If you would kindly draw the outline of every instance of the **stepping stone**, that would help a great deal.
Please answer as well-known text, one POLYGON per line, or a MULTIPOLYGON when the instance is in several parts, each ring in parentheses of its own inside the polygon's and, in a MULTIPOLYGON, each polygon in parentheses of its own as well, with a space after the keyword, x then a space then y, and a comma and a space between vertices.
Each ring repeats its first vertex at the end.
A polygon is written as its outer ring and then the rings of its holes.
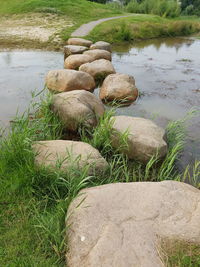
POLYGON ((103 103, 93 94, 84 90, 77 90, 69 92, 54 95, 52 101, 52 110, 58 115, 62 122, 66 130, 76 132, 81 125, 83 125, 86 127, 94 127, 98 124, 99 117, 103 115, 105 110, 103 103))
POLYGON ((59 92, 63 92, 75 90, 82 90, 93 91, 96 85, 94 80, 92 76, 85 72, 78 71, 74 70, 65 70, 63 69, 59 70, 50 70, 46 76, 46 84, 48 89, 52 91, 59 92))
POLYGON ((66 255, 68 267, 75 267, 79 266, 84 267, 92 266, 99 267, 105 266, 112 267, 163 267, 163 262, 159 255, 163 254, 159 251, 160 245, 160 240, 165 239, 178 240, 200 244, 200 191, 192 186, 180 182, 170 181, 165 181, 161 182, 151 182, 117 183, 104 185, 82 190, 77 198, 73 200, 68 210, 67 219, 67 230, 68 250, 66 255))
POLYGON ((89 55, 89 56, 93 57, 94 60, 103 59, 105 59, 111 61, 112 57, 111 58, 111 53, 109 51, 98 49, 92 49, 94 50, 89 50, 84 52, 83 54, 85 55, 89 55))
POLYGON ((97 60, 96 60, 90 63, 86 63, 80 66, 79 70, 87 73, 94 77, 95 80, 97 81, 101 81, 107 76, 110 74, 116 73, 115 72, 115 70, 112 64, 109 60, 101 59, 97 60))
POLYGON ((106 50, 110 52, 111 52, 111 44, 107 42, 101 41, 99 41, 97 42, 89 47, 91 48, 89 49, 99 49, 106 50))
POLYGON ((112 74, 107 76, 102 85, 100 89, 100 99, 106 102, 114 101, 119 102, 123 104, 129 104, 137 99, 138 95, 138 90, 135 86, 135 81, 133 77, 125 74, 115 73, 117 74, 112 74))
POLYGON ((69 44, 67 45, 77 45, 81 46, 90 47, 92 45, 92 41, 87 40, 82 38, 69 38, 67 43, 69 44))
POLYGON ((88 47, 75 45, 68 45, 64 46, 64 60, 69 56, 75 54, 81 54, 85 51, 88 50, 88 47))
POLYGON ((81 54, 77 55, 72 55, 66 58, 64 63, 64 67, 67 69, 75 69, 75 70, 79 69, 80 66, 86 63, 88 63, 94 61, 94 58, 92 56, 84 54, 81 54))
POLYGON ((133 159, 139 161, 143 163, 147 163, 153 156, 157 156, 158 159, 162 159, 167 153, 167 144, 164 139, 165 134, 165 130, 158 126, 152 121, 147 119, 137 117, 123 116, 115 116, 110 119, 114 121, 113 125, 112 146, 119 149, 121 142, 121 135, 126 132, 128 132, 127 147, 122 146, 121 151, 127 155, 129 159, 133 159))
POLYGON ((70 167, 73 168, 82 169, 88 165, 88 170, 90 174, 94 174, 96 172, 102 172, 106 170, 108 166, 108 164, 104 158, 100 155, 99 151, 90 145, 86 143, 77 141, 61 140, 52 140, 50 141, 39 141, 33 145, 33 150, 36 154, 35 159, 35 164, 40 167, 44 166, 51 169, 55 170, 59 169, 63 171, 67 171, 70 167))

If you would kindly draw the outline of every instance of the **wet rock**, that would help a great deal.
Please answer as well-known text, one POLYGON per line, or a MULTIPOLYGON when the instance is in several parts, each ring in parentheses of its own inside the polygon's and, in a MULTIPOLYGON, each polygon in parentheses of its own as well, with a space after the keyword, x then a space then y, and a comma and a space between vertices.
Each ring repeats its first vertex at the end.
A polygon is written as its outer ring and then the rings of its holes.
POLYGON ((95 80, 102 81, 107 75, 115 73, 115 70, 112 64, 109 60, 101 59, 97 60, 96 60, 90 63, 87 63, 80 66, 79 70, 87 73, 94 77, 95 80))
POLYGON ((75 54, 81 54, 85 51, 88 50, 88 47, 75 45, 67 45, 65 46, 64 47, 64 59, 65 59, 69 56, 75 54))
POLYGON ((77 45, 81 46, 90 47, 92 45, 92 41, 87 40, 82 38, 72 38, 68 39, 68 45, 77 45))
POLYGON ((77 69, 83 64, 91 62, 94 60, 92 56, 84 54, 79 54, 81 55, 72 55, 66 58, 64 63, 64 67, 67 69, 77 69))
POLYGON ((162 251, 159 251, 161 239, 181 240, 182 241, 200 243, 200 229, 199 225, 200 219, 200 191, 192 186, 183 183, 172 181, 165 181, 161 182, 151 182, 117 183, 104 185, 82 190, 77 198, 71 204, 68 210, 67 230, 68 250, 66 257, 67 261, 69 267, 75 267, 79 266, 84 267, 94 266, 99 267, 103 266, 116 267, 163 267, 163 262, 160 257, 162 251))
POLYGON ((137 160, 143 163, 147 163, 151 158, 153 156, 157 156, 158 160, 162 158, 167 154, 167 144, 164 139, 165 133, 164 129, 163 129, 150 120, 142 118, 137 117, 121 116, 115 116, 112 118, 114 122, 113 125, 112 143, 113 147, 118 148, 120 147, 121 139, 121 135, 126 132, 128 132, 127 143, 127 147, 122 146, 121 151, 124 153, 131 159, 137 160))
POLYGON ((60 92, 76 90, 83 90, 92 91, 95 87, 95 82, 92 76, 85 72, 78 71, 74 70, 67 70, 61 69, 63 70, 53 70, 49 71, 46 77, 46 84, 48 89, 53 91, 60 92))
POLYGON ((115 101, 119 101, 122 103, 127 104, 132 102, 136 100, 138 96, 138 90, 135 86, 135 81, 133 77, 125 74, 115 73, 117 74, 112 74, 106 77, 100 89, 100 99, 106 102, 115 101))
POLYGON ((101 41, 99 41, 97 42, 89 47, 91 48, 89 49, 99 49, 106 50, 110 52, 111 52, 111 44, 107 42, 101 41))
POLYGON ((59 116, 64 125, 65 129, 72 131, 77 131, 80 125, 84 125, 86 127, 93 127, 97 125, 99 117, 104 114, 104 106, 100 100, 93 94, 84 90, 77 90, 65 93, 57 94, 53 96, 52 106, 52 110, 59 116))
POLYGON ((93 57, 94 60, 103 59, 105 59, 111 61, 111 53, 109 51, 98 49, 92 49, 94 50, 89 50, 84 52, 83 54, 88 55, 92 57, 93 57))
POLYGON ((86 143, 77 141, 61 140, 54 140, 50 141, 39 141, 33 145, 33 150, 36 154, 35 159, 35 164, 40 167, 44 166, 55 170, 59 169, 63 171, 67 171, 70 167, 74 168, 81 169, 87 166, 89 170, 88 170, 90 174, 94 174, 96 172, 101 172, 105 170, 108 166, 108 164, 104 158, 100 154, 98 150, 94 148, 90 145, 86 143))

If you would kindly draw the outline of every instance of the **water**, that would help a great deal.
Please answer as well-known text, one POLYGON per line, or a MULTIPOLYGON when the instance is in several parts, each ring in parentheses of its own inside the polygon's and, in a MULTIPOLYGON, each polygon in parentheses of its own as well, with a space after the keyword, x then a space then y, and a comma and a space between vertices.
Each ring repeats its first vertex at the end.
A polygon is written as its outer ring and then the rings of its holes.
POLYGON ((57 52, 37 51, 2 51, 0 54, 0 64, 1 68, 0 77, 0 125, 7 126, 9 122, 15 115, 17 111, 21 113, 26 110, 32 98, 32 92, 38 92, 42 90, 44 86, 44 77, 48 70, 62 68, 63 66, 63 57, 62 53, 57 52))
MULTIPOLYGON (((127 107, 118 109, 117 113, 125 115, 140 116, 147 118, 154 119, 160 126, 165 127, 170 120, 174 120, 182 118, 193 108, 200 109, 200 59, 199 55, 200 47, 200 40, 180 38, 171 38, 167 39, 161 39, 139 42, 133 45, 114 46, 113 63, 117 72, 126 73, 134 76, 141 95, 137 102, 127 107)), ((58 52, 36 51, 1 51, 0 56, 1 71, 0 74, 0 123, 7 126, 9 122, 16 113, 17 108, 21 113, 26 109, 31 99, 31 92, 36 91, 38 92, 44 88, 44 77, 48 70, 63 68, 63 54, 58 52)), ((181 168, 197 159, 200 160, 200 116, 198 116, 188 122, 188 140, 180 165, 181 168)), ((98 95, 98 90, 95 90, 95 94, 98 95)))

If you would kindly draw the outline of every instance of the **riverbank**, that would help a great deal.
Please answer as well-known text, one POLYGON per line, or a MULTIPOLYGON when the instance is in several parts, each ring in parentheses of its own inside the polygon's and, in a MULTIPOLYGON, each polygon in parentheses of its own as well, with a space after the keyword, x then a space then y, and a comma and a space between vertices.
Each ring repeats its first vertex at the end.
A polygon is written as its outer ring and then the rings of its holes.
POLYGON ((86 0, 66 1, 55 0, 53 1, 46 1, 36 0, 32 1, 28 0, 24 1, 16 0, 12 1, 10 0, 6 1, 0 0, 0 45, 1 48, 39 48, 51 50, 57 50, 62 49, 62 46, 71 33, 81 25, 90 21, 103 18, 117 16, 124 14, 119 10, 114 9, 109 6, 95 3, 86 0))
POLYGON ((20 0, 1 2, 0 11, 1 16, 0 21, 0 48, 14 49, 19 48, 53 50, 55 51, 62 50, 62 47, 73 32, 83 24, 100 19, 118 16, 127 16, 129 17, 111 20, 97 26, 87 37, 93 41, 101 39, 113 43, 120 43, 126 41, 132 41, 144 39, 148 39, 162 37, 181 36, 193 34, 200 30, 200 20, 196 17, 183 17, 172 19, 167 19, 152 15, 132 14, 128 14, 112 8, 108 5, 104 5, 84 0, 61 2, 63 1, 52 1, 51 3, 39 0, 32 1, 28 0, 21 2, 20 0))
MULTIPOLYGON (((183 128, 184 126, 183 121, 171 122, 167 128, 167 134, 169 150, 165 160, 161 165, 157 165, 155 158, 152 158, 146 166, 134 161, 130 161, 124 156, 115 151, 110 149, 110 118, 114 113, 111 111, 106 113, 89 137, 83 133, 77 139, 88 143, 99 150, 109 163, 109 169, 100 176, 97 174, 89 177, 87 168, 81 171, 70 167, 66 172, 60 171, 53 171, 43 168, 38 169, 34 163, 34 154, 31 147, 34 142, 44 140, 55 140, 63 138, 63 131, 61 123, 55 115, 50 111, 51 99, 51 94, 36 105, 35 104, 36 113, 33 115, 28 112, 23 116, 16 118, 11 131, 7 137, 0 139, 0 177, 1 185, 0 194, 1 224, 0 247, 1 255, 0 262, 2 266, 8 265, 19 266, 65 266, 65 254, 67 245, 65 237, 65 216, 69 205, 81 189, 109 183, 124 182, 151 181, 161 181, 170 179, 177 180, 181 179, 180 173, 176 173, 174 164, 183 149, 184 139, 183 128)), ((184 242, 180 248, 175 246, 173 250, 170 250, 169 256, 172 263, 186 262, 185 255, 192 252, 193 244, 185 245, 184 242)), ((195 250, 190 257, 194 263, 198 261, 198 252, 200 248, 196 245, 195 250)), ((166 253, 164 258, 168 260, 166 253)), ((166 249, 165 245, 162 252, 166 249)))
POLYGON ((128 42, 155 38, 164 37, 187 36, 196 33, 200 32, 200 18, 194 17, 181 17, 174 19, 168 19, 157 16, 151 15, 144 15, 136 14, 129 17, 117 19, 112 21, 101 23, 86 37, 94 41, 98 40, 103 38, 104 40, 114 44, 126 41, 128 42))

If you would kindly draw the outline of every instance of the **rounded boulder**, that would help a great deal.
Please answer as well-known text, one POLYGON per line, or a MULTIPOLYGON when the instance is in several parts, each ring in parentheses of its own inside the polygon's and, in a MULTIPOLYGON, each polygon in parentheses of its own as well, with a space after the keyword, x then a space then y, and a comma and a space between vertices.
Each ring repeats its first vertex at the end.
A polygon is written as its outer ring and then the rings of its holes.
POLYGON ((85 72, 73 70, 65 70, 63 69, 59 70, 50 70, 46 76, 46 84, 48 89, 52 91, 59 92, 63 92, 75 90, 82 90, 93 91, 95 87, 95 82, 93 77, 89 74, 85 72))
POLYGON ((61 120, 63 124, 65 129, 74 132, 78 130, 79 126, 83 125, 86 127, 95 127, 97 124, 99 119, 104 113, 105 109, 103 103, 93 94, 87 91, 83 90, 75 90, 77 91, 68 92, 57 94, 53 96, 52 105, 52 109, 58 116, 61 120))
POLYGON ((116 74, 112 74, 107 76, 102 85, 100 89, 100 99, 104 101, 105 102, 116 101, 120 101, 121 103, 128 104, 136 100, 138 96, 138 90, 135 86, 135 81, 133 77, 129 75, 117 73, 116 74))
POLYGON ((166 141, 164 140, 165 134, 165 130, 158 126, 151 120, 137 117, 123 116, 112 116, 113 123, 113 127, 112 125, 113 132, 111 137, 112 141, 112 146, 115 148, 120 149, 123 153, 127 155, 129 159, 133 159, 141 162, 145 164, 154 156, 158 159, 164 158, 168 150, 166 141), (126 133, 127 137, 126 144, 121 145, 122 143, 122 135, 126 133))
POLYGON ((109 60, 101 59, 97 60, 96 60, 90 63, 87 63, 80 66, 79 70, 87 73, 91 75, 96 80, 101 81, 107 76, 110 74, 116 73, 115 72, 115 70, 112 64, 109 60))

